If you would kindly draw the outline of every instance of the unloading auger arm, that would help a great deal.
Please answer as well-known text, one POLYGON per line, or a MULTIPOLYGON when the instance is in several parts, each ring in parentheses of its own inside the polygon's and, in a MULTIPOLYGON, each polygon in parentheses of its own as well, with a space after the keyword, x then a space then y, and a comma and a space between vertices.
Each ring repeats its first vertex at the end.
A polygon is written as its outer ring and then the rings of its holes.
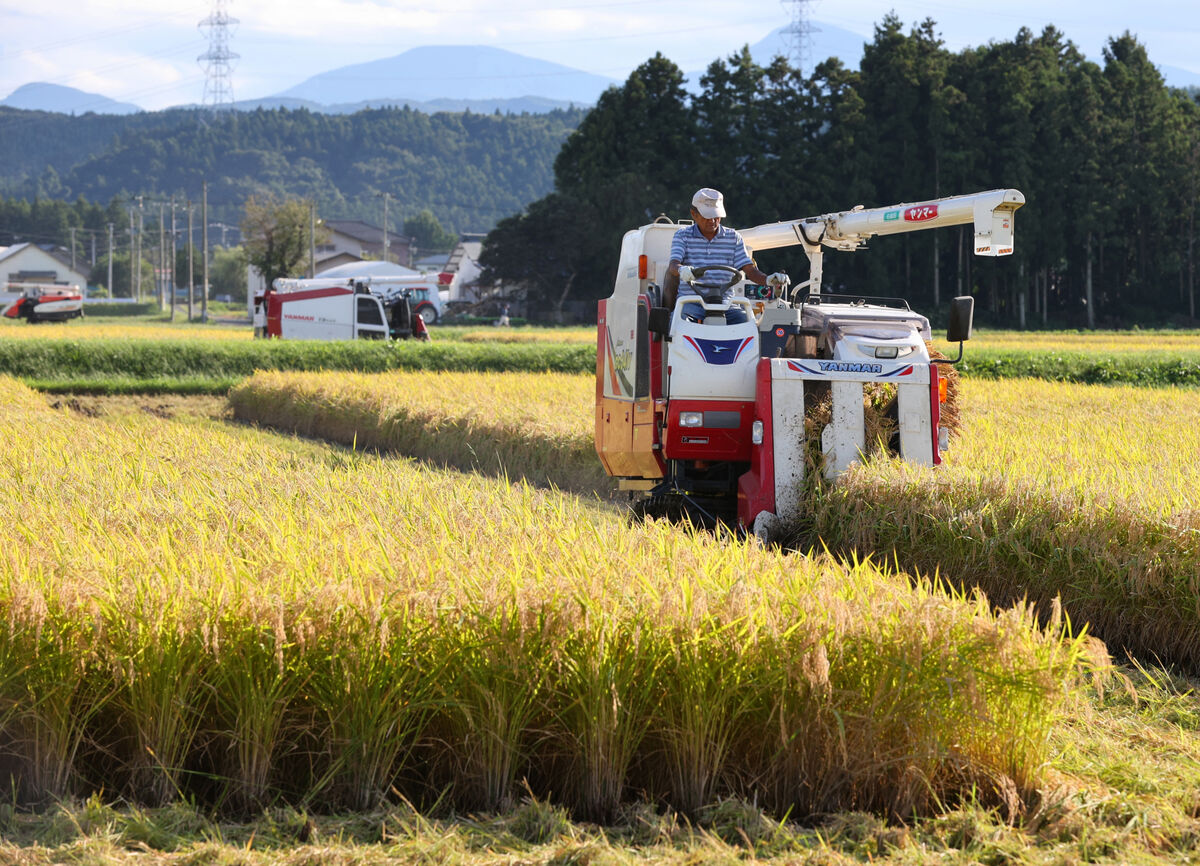
POLYGON ((845 251, 856 250, 874 235, 885 235, 974 223, 975 255, 1000 256, 1012 254, 1014 245, 1014 212, 1025 203, 1025 196, 1017 189, 998 189, 978 193, 942 198, 924 202, 869 209, 859 206, 851 210, 794 220, 761 225, 740 231, 751 252, 793 245, 802 245, 810 259, 810 277, 808 281, 792 287, 795 291, 806 287, 810 294, 820 294, 823 246, 845 251))

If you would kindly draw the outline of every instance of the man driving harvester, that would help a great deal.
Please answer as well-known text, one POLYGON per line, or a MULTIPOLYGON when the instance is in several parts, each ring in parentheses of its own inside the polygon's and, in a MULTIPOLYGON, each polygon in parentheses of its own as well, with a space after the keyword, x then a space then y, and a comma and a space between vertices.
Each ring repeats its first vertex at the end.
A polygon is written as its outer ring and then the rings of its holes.
MULTIPOLYGON (((712 292, 723 288, 722 297, 726 301, 733 293, 733 286, 728 284, 728 272, 714 271, 698 276, 694 273, 696 269, 715 266, 739 268, 752 283, 776 288, 787 284, 788 278, 784 273, 774 273, 768 276, 758 269, 748 252, 743 238, 737 231, 721 225, 721 220, 726 216, 722 193, 712 188, 701 188, 693 197, 690 211, 693 224, 677 231, 672 241, 671 258, 664 281, 664 306, 673 310, 678 297, 695 296, 696 302, 685 303, 681 316, 696 322, 704 321, 705 313, 700 299, 705 290, 712 292)), ((739 324, 747 321, 746 312, 735 305, 725 313, 727 324, 739 324)))

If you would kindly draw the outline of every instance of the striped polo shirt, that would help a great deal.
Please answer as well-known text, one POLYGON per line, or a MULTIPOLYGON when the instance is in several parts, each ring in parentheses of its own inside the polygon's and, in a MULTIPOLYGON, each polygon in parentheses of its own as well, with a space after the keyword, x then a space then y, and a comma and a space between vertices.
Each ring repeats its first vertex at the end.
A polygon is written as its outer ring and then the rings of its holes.
MULTIPOLYGON (((752 262, 740 232, 723 225, 719 227, 711 241, 704 237, 697 226, 693 224, 677 231, 673 237, 670 258, 693 268, 715 265, 723 265, 740 268, 752 262)), ((731 276, 728 272, 715 271, 698 278, 696 282, 703 287, 715 287, 727 284, 731 276)), ((698 293, 689 285, 681 280, 678 290, 680 296, 698 293)), ((732 294, 732 288, 723 293, 727 297, 732 294)))

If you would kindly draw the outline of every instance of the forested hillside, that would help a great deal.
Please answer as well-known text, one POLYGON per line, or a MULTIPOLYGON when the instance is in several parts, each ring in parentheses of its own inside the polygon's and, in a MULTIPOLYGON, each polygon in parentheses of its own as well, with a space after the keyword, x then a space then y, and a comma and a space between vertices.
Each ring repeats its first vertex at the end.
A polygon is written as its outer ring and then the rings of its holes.
MULTIPOLYGON (((875 239, 868 251, 825 256, 825 286, 907 298, 919 310, 938 311, 952 294, 977 293, 983 321, 1061 325, 1195 324, 1196 203, 1200 194, 1200 107, 1194 94, 1168 89, 1142 46, 1128 34, 1109 39, 1102 65, 1090 62, 1054 28, 954 53, 944 47, 931 20, 905 33, 901 21, 891 16, 880 23, 857 72, 830 59, 805 77, 779 59, 766 69, 755 65, 747 52, 711 65, 695 98, 684 93, 682 72, 661 55, 646 62, 619 88, 611 88, 566 143, 555 164, 555 191, 497 226, 484 253, 491 276, 529 282, 548 303, 591 300, 609 292, 622 232, 660 213, 686 219, 691 193, 702 185, 725 192, 729 225, 740 227, 849 209, 856 205, 883 206, 999 187, 1016 187, 1028 200, 1016 215, 1016 255, 992 261, 973 257, 970 227, 875 239)), ((785 267, 802 280, 808 273, 803 254, 793 249, 764 251, 759 265, 770 271, 785 267)))
POLYGON ((202 182, 207 181, 210 209, 215 218, 236 225, 248 195, 270 192, 286 197, 314 198, 321 216, 382 220, 382 193, 388 193, 396 222, 428 207, 444 225, 459 231, 484 231, 552 188, 552 162, 567 134, 581 121, 582 109, 532 115, 428 114, 407 109, 379 109, 348 115, 322 115, 304 111, 264 110, 208 116, 201 112, 178 110, 121 117, 90 115, 77 117, 0 108, 0 194, 12 197, 108 202, 136 196, 200 200, 202 182))

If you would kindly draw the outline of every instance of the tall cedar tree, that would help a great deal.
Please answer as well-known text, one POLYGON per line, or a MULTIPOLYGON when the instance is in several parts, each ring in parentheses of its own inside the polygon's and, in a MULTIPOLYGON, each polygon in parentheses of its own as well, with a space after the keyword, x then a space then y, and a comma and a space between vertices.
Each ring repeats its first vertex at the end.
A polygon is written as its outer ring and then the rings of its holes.
MULTIPOLYGON (((1195 321, 1196 220, 1200 188, 1200 107, 1196 95, 1167 89, 1140 43, 1126 33, 1108 41, 1102 66, 1089 61, 1053 27, 952 54, 929 19, 907 31, 895 15, 881 20, 856 72, 828 59, 806 77, 779 58, 760 68, 745 50, 709 65, 695 97, 684 97, 679 71, 659 56, 638 69, 621 88, 612 88, 565 145, 556 164, 556 192, 497 230, 488 241, 489 275, 517 279, 512 260, 553 261, 564 270, 550 282, 570 299, 589 300, 609 292, 621 234, 662 211, 677 218, 686 214, 687 195, 699 185, 715 186, 726 192, 732 226, 845 210, 859 204, 872 207, 1013 186, 1025 192, 1028 205, 1017 214, 1016 254, 1001 260, 974 258, 971 227, 877 239, 868 253, 826 256, 826 285, 869 294, 902 295, 937 318, 947 298, 960 292, 978 295, 981 321, 1072 326, 1195 321), (566 265, 549 247, 579 243, 566 265), (545 220, 551 212, 561 219, 557 230, 545 220)), ((789 264, 794 277, 802 274, 807 263, 793 251, 771 250, 770 269, 789 264)))

